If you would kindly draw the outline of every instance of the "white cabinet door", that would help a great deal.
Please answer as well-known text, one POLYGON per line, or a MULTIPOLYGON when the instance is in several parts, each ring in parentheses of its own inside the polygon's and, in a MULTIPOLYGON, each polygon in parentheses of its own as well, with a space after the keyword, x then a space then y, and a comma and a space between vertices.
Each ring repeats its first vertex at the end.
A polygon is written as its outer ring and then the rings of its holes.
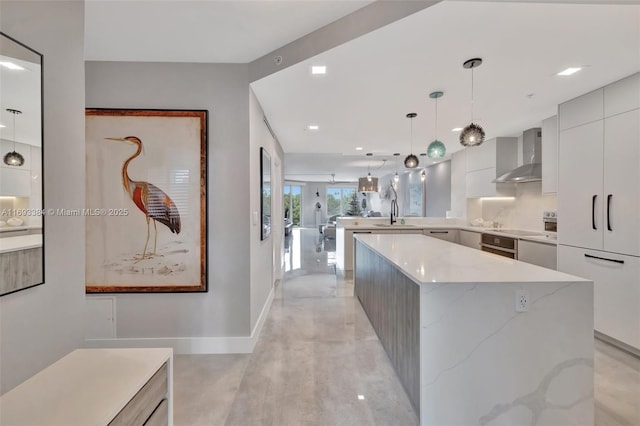
POLYGON ((640 255, 640 109, 631 111, 610 117, 604 120, 604 186, 603 201, 605 206, 603 226, 604 230, 604 250, 619 253, 634 255, 640 255))
POLYGON ((480 249, 481 237, 481 233, 463 230, 459 230, 460 244, 468 247, 476 249, 480 249))
POLYGON ((542 194, 557 193, 558 167, 558 136, 557 115, 542 121, 542 151, 541 155, 542 163, 542 194))
POLYGON ((458 243, 459 240, 458 235, 458 229, 424 229, 423 234, 427 236, 447 241, 454 243, 458 243))
POLYGON ((635 109, 640 108, 640 72, 613 83, 604 88, 604 117, 608 117, 635 109))
POLYGON ((640 258, 613 254, 600 251, 582 249, 573 247, 558 246, 558 270, 594 281, 594 310, 595 330, 640 350, 640 258))
POLYGON ((466 168, 467 172, 490 168, 496 166, 496 139, 486 140, 481 146, 475 146, 466 148, 466 168))
POLYGON ((496 178, 496 171, 495 166, 491 168, 467 172, 466 177, 466 184, 467 198, 487 197, 496 196, 496 184, 491 181, 496 178))
POLYGON ((520 239, 518 242, 518 260, 536 265, 550 269, 556 270, 557 266, 557 248, 555 244, 549 244, 520 239))
POLYGON ((558 234, 558 242, 567 245, 597 249, 602 249, 603 239, 602 227, 604 206, 606 202, 603 198, 603 121, 601 120, 559 132, 559 151, 558 215, 561 219, 558 234))
POLYGON ((559 115, 559 119, 558 124, 560 132, 561 131, 594 121, 600 120, 604 117, 603 94, 604 90, 601 88, 583 95, 559 105, 558 109, 559 115))

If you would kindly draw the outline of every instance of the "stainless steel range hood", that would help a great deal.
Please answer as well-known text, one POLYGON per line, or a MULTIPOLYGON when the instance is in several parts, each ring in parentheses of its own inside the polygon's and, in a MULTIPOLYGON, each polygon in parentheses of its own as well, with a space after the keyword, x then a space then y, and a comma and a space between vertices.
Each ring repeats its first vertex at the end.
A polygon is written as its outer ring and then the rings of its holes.
POLYGON ((541 156, 541 128, 533 128, 523 132, 523 165, 496 178, 493 182, 498 183, 519 183, 526 182, 541 181, 542 177, 541 156))

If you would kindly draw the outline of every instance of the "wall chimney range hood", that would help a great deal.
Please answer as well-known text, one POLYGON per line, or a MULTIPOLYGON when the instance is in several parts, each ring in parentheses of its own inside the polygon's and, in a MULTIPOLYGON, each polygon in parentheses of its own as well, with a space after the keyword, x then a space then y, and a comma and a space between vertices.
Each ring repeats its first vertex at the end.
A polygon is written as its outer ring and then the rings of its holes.
POLYGON ((517 183, 538 181, 542 181, 541 152, 541 145, 542 133, 541 128, 532 128, 523 132, 523 165, 515 169, 496 178, 493 182, 498 183, 517 183))

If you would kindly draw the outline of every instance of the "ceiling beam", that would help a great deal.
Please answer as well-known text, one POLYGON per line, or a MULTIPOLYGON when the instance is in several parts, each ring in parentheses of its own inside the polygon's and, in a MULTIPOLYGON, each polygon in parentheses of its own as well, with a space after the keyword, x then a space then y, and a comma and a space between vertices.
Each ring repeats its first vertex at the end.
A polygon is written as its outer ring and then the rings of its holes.
POLYGON ((378 0, 350 14, 304 36, 249 63, 249 72, 250 82, 256 81, 342 44, 424 9, 441 2, 443 0, 378 0), (275 59, 281 57, 281 62, 275 59))

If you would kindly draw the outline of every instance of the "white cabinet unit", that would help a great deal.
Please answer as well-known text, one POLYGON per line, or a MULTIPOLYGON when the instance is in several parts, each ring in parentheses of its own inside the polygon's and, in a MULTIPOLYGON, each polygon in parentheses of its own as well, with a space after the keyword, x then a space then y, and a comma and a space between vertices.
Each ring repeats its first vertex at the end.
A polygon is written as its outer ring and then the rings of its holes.
POLYGON ((14 169, 2 167, 0 170, 0 194, 6 196, 29 197, 31 193, 31 174, 29 169, 14 169))
POLYGON ((591 122, 602 119, 604 115, 604 107, 603 103, 604 89, 601 88, 583 95, 559 105, 558 110, 558 128, 561 131, 591 122))
POLYGON ((476 249, 480 249, 481 239, 481 232, 476 232, 464 230, 459 230, 460 244, 468 247, 476 249))
POLYGON ((467 201, 466 196, 466 150, 461 150, 452 154, 451 159, 451 198, 450 209, 454 217, 463 218, 467 217, 466 208, 467 201))
POLYGON ((603 216, 604 250, 614 252, 640 256, 640 108, 606 118, 604 122, 604 190, 602 194, 603 216))
POLYGON ((542 172, 542 194, 552 194, 557 192, 558 170, 558 132, 557 115, 542 121, 542 150, 541 154, 542 172))
POLYGON ((635 109, 640 108, 640 72, 611 84, 604 88, 604 116, 608 117, 635 109))
POLYGON ((559 242, 563 244, 632 255, 640 256, 640 161, 640 108, 568 129, 560 132, 559 161, 559 186, 558 209, 559 217, 564 218, 560 227, 559 242))
POLYGON ((562 218, 558 234, 558 242, 561 244, 598 249, 602 249, 602 222, 603 200, 602 192, 603 186, 603 121, 596 121, 560 132, 559 158, 558 217, 562 218))
POLYGON ((513 169, 517 166, 517 138, 501 137, 486 141, 480 146, 466 148, 466 194, 467 198, 515 195, 515 189, 513 185, 509 184, 497 184, 492 182, 493 179, 513 169))
POLYGON ((594 281, 594 312, 595 330, 634 348, 640 350, 640 279, 640 258, 620 255, 605 252, 565 246, 558 246, 558 270, 586 278, 594 281))
POLYGON ((557 270, 557 247, 555 243, 534 242, 534 241, 520 239, 518 242, 518 260, 524 262, 533 264, 550 269, 557 270))
POLYGON ((424 235, 454 243, 459 243, 459 238, 458 234, 460 232, 456 229, 424 229, 423 233, 424 235))

